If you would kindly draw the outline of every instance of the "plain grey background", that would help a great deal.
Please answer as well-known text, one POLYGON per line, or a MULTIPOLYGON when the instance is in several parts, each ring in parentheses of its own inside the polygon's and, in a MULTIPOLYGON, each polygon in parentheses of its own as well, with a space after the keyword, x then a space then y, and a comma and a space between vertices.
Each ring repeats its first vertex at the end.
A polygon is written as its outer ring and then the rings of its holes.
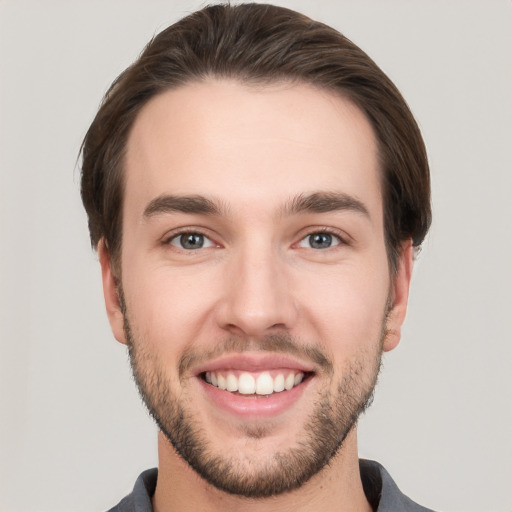
MULTIPOLYGON (((125 348, 113 341, 103 308, 99 266, 89 246, 86 220, 79 198, 79 174, 75 163, 81 140, 109 83, 134 59, 152 35, 200 5, 197 1, 115 0, 0 0, 0 512, 81 512, 108 509, 130 490, 139 471, 156 464, 156 430, 141 404, 130 375, 125 348)), ((386 357, 374 405, 360 423, 360 453, 384 463, 404 492, 427 506, 443 511, 510 511, 512 507, 512 206, 512 99, 511 1, 506 0, 296 1, 275 2, 299 10, 338 28, 371 55, 403 92, 422 128, 430 156, 433 185, 434 224, 415 269, 408 316, 401 345, 386 357)))

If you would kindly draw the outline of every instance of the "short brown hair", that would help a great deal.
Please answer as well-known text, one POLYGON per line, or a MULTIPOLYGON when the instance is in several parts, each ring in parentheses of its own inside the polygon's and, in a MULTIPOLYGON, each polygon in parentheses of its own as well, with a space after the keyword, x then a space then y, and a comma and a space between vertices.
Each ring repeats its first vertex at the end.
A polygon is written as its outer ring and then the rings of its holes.
POLYGON ((393 83, 365 53, 335 29, 286 8, 262 4, 211 5, 186 17, 161 32, 148 44, 139 58, 114 81, 85 137, 82 146, 82 199, 88 215, 90 236, 94 248, 103 237, 108 247, 115 266, 119 262, 122 232, 123 178, 123 159, 128 136, 137 115, 148 100, 165 91, 184 84, 210 77, 233 78, 248 83, 264 83, 284 81, 301 82, 339 93, 350 100, 364 112, 372 125, 377 139, 382 175, 385 237, 390 264, 394 267, 402 242, 411 238, 415 247, 420 246, 431 223, 429 168, 424 144, 419 129, 407 104, 393 83))

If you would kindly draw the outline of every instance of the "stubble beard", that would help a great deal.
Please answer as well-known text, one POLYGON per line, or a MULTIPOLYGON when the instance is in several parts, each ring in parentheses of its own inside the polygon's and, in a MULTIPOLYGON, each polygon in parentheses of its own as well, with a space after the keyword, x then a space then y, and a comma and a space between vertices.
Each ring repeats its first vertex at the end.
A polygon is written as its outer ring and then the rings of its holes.
MULTIPOLYGON (((159 358, 145 350, 144 339, 135 339, 124 307, 125 330, 133 375, 143 401, 162 432, 180 456, 206 481, 221 491, 249 498, 263 498, 278 495, 298 488, 325 468, 340 450, 346 437, 355 426, 359 417, 371 404, 381 364, 382 344, 386 336, 384 319, 381 339, 376 344, 375 353, 351 362, 343 370, 334 394, 327 386, 319 395, 303 428, 301 438, 294 447, 275 452, 269 460, 255 464, 247 454, 242 453, 232 456, 214 450, 208 437, 208 425, 198 425, 194 418, 193 411, 171 386, 159 358)), ((263 438, 270 433, 265 427, 248 426, 243 430, 248 439, 254 440, 263 438)), ((273 336, 272 345, 292 346, 295 342, 288 334, 273 336)), ((231 347, 244 346, 242 340, 228 339, 222 345, 231 347)), ((332 363, 326 358, 326 371, 332 373, 332 363)), ((264 338, 261 342, 261 349, 266 349, 264 338)), ((295 354, 300 349, 294 348, 295 354)))

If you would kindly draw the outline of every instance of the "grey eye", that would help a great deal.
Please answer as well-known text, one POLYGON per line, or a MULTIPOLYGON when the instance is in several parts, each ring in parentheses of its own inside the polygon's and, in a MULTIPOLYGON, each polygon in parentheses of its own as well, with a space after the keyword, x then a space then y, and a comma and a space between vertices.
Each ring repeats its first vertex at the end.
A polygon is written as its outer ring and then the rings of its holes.
POLYGON ((340 244, 340 239, 336 236, 329 233, 317 232, 319 233, 313 233, 307 236, 300 241, 299 246, 301 247, 317 249, 327 249, 340 244))
POLYGON ((207 237, 199 233, 190 232, 181 234, 175 237, 171 240, 170 244, 181 249, 190 250, 196 250, 212 246, 213 244, 207 237))

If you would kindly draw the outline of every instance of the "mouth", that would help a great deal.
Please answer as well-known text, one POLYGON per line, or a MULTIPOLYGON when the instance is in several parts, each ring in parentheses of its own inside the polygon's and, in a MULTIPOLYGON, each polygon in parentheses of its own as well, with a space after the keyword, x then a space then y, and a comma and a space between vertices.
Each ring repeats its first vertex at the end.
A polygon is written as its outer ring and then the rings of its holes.
POLYGON ((209 371, 201 373, 201 378, 207 383, 221 390, 223 390, 241 395, 248 395, 267 396, 285 391, 289 391, 298 386, 306 379, 311 377, 312 372, 306 372, 295 370, 287 369, 285 370, 275 370, 259 372, 255 373, 251 372, 235 370, 209 371))
POLYGON ((298 401, 316 373, 313 367, 286 356, 252 353, 254 354, 240 354, 222 358, 196 369, 195 374, 212 403, 224 410, 236 415, 259 417, 276 415, 290 408, 298 401))

